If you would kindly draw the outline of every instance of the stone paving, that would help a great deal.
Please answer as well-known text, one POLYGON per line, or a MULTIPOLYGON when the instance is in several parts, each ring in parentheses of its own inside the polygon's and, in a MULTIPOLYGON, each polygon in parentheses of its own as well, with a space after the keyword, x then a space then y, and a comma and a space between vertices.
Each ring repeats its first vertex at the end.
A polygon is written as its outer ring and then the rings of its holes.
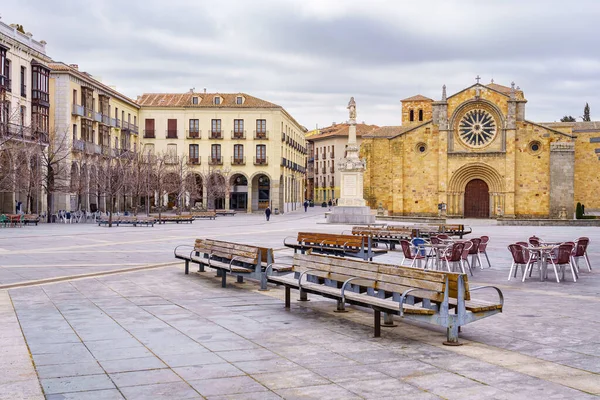
MULTIPOLYGON (((333 302, 312 295, 309 303, 293 302, 291 311, 283 309, 283 291, 277 288, 261 293, 255 283, 230 283, 224 290, 212 271, 184 276, 181 263, 146 270, 74 280, 74 275, 173 263, 173 247, 200 237, 212 237, 276 247, 276 258, 282 262, 292 252, 282 249, 283 238, 304 229, 339 233, 348 227, 323 225, 322 208, 273 217, 268 224, 261 215, 241 215, 183 225, 163 225, 152 228, 119 227, 111 229, 88 225, 50 225, 0 230, 0 285, 26 283, 45 278, 60 278, 58 282, 0 290, 0 399, 311 399, 446 399, 463 398, 516 399, 585 399, 600 396, 600 273, 600 228, 504 227, 473 220, 475 235, 488 234, 492 239, 489 251, 494 268, 476 272, 472 283, 499 285, 507 298, 503 313, 463 327, 460 347, 443 347, 444 333, 436 327, 400 322, 396 328, 385 328, 381 338, 372 338, 372 317, 370 311, 349 306, 350 313, 336 314, 333 302), (583 235, 592 238, 591 259, 594 272, 582 272, 579 282, 506 281, 511 260, 505 245, 535 233, 547 240, 571 239, 583 235)), ((378 258, 381 262, 400 262, 401 255, 395 252, 378 258)))

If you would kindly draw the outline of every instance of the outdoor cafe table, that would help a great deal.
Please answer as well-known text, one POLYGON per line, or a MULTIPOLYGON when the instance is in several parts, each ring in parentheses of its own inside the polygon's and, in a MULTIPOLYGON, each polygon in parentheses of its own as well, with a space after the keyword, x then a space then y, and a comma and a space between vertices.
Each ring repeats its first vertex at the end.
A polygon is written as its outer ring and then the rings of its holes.
POLYGON ((540 281, 544 281, 547 271, 547 261, 548 257, 555 246, 545 243, 544 245, 538 246, 529 246, 527 250, 538 253, 541 265, 540 274, 540 281))
POLYGON ((429 248, 431 249, 429 253, 431 255, 432 251, 435 256, 435 266, 436 270, 440 270, 441 254, 448 248, 453 244, 451 243, 445 243, 435 244, 429 243, 426 243, 419 245, 419 249, 422 248, 429 248))

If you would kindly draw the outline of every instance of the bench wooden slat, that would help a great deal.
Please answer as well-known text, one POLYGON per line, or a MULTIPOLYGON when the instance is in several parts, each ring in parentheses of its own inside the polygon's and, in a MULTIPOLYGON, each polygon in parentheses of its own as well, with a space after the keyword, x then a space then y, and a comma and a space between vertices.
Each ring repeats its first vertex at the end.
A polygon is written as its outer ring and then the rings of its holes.
MULTIPOLYGON (((382 308, 389 309, 393 309, 400 310, 400 306, 399 302, 392 300, 378 298, 366 295, 353 292, 350 292, 345 295, 347 299, 362 302, 366 302, 382 308)), ((404 313, 410 314, 427 315, 431 315, 435 314, 435 310, 430 309, 408 304, 403 304, 404 313)))

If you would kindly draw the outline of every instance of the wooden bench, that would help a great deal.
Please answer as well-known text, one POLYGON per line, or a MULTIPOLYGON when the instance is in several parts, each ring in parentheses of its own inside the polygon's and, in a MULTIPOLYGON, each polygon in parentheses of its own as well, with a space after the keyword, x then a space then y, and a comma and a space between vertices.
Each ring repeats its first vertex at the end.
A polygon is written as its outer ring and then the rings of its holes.
POLYGON ((287 243, 288 238, 283 239, 285 247, 293 248, 295 253, 299 251, 303 254, 310 250, 311 252, 361 258, 367 260, 372 260, 373 257, 387 253, 387 250, 373 248, 373 242, 371 237, 367 236, 344 235, 323 233, 299 232, 297 236, 297 243, 287 243))
POLYGON ((446 224, 438 226, 438 233, 444 233, 451 236, 457 236, 462 239, 464 235, 468 235, 469 233, 473 232, 473 229, 467 226, 466 228, 461 224, 446 224))
POLYGON ((208 219, 216 219, 217 215, 215 211, 196 211, 191 214, 194 219, 201 219, 199 218, 208 219))
MULTIPOLYGON (((141 216, 113 216, 112 223, 115 226, 126 225, 130 225, 135 227, 143 225, 148 226, 154 226, 155 221, 155 217, 141 216)), ((103 215, 98 221, 98 226, 107 225, 108 227, 109 221, 109 217, 103 215)))
POLYGON ((181 223, 187 222, 188 223, 193 223, 194 219, 195 218, 191 215, 161 215, 160 219, 156 216, 152 216, 157 219, 156 220, 157 223, 162 224, 169 222, 173 222, 178 224, 181 223))
POLYGON ((403 318, 438 325, 447 329, 447 344, 458 344, 459 327, 500 312, 503 307, 503 295, 499 288, 488 286, 469 288, 467 274, 423 270, 407 267, 316 255, 307 255, 295 254, 291 274, 272 276, 267 269, 267 281, 285 286, 285 307, 290 308, 290 288, 300 290, 300 300, 307 300, 307 292, 337 300, 337 311, 345 311, 345 304, 352 304, 372 308, 374 312, 374 337, 380 337, 381 317, 383 311, 386 324, 393 324, 392 315, 397 315, 403 318), (471 299, 471 292, 486 288, 496 289, 499 297, 499 302, 489 302, 471 299))
POLYGON ((361 236, 366 236, 370 237, 374 243, 383 243, 391 250, 395 249, 395 246, 400 243, 401 240, 410 240, 417 235, 416 230, 409 227, 368 227, 354 226, 351 231, 352 235, 361 236))
POLYGON ((37 226, 40 221, 40 219, 39 215, 35 214, 26 214, 25 213, 23 222, 25 225, 34 224, 37 226))
POLYGON ((222 209, 218 209, 214 212, 218 215, 227 216, 235 216, 236 212, 235 210, 228 210, 222 209))
POLYGON ((267 290, 266 270, 268 266, 274 272, 289 272, 292 267, 274 265, 273 249, 210 239, 196 239, 194 246, 183 245, 177 246, 174 250, 175 258, 185 260, 185 274, 189 274, 189 262, 199 264, 199 272, 204 272, 204 266, 218 270, 216 274, 222 278, 222 287, 226 287, 226 274, 237 276, 237 282, 243 282, 244 277, 260 281, 261 290, 267 290))

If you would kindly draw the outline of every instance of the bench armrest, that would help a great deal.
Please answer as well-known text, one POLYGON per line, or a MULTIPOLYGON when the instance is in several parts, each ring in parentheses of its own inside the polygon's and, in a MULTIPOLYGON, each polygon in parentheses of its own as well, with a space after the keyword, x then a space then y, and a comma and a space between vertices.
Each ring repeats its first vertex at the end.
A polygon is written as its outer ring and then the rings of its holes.
MULTIPOLYGON (((284 238, 284 246, 287 246, 288 245, 286 241, 288 238, 292 238, 293 240, 297 240, 297 238, 292 237, 288 236, 284 238)), ((296 244, 295 242, 294 245, 296 244)))
POLYGON ((358 277, 353 277, 351 278, 350 278, 344 282, 341 288, 341 299, 342 303, 345 303, 345 294, 344 294, 347 287, 352 281, 360 279, 361 280, 367 280, 372 282, 376 282, 377 281, 358 277))
POLYGON ((469 291, 475 291, 477 290, 490 288, 496 290, 496 291, 498 294, 500 302, 500 304, 503 308, 504 298, 502 291, 498 288, 494 286, 478 286, 480 287, 470 288, 469 287, 469 291))
POLYGON ((240 256, 236 256, 232 258, 229 263, 229 270, 231 273, 232 269, 232 266, 233 262, 242 257, 240 256))
POLYGON ((178 245, 174 250, 174 255, 177 256, 177 249, 184 247, 193 248, 194 248, 194 246, 186 245, 178 245))
POLYGON ((290 266, 293 267, 293 265, 288 265, 281 263, 272 263, 268 265, 267 266, 265 272, 265 276, 268 277, 269 275, 269 271, 271 271, 272 272, 274 264, 275 265, 280 265, 288 267, 290 266))
POLYGON ((314 271, 320 271, 318 270, 310 270, 310 269, 301 273, 298 279, 298 286, 300 289, 302 288, 301 283, 302 277, 308 273, 314 271))
POLYGON ((415 291, 424 291, 433 292, 437 293, 437 291, 432 290, 428 289, 416 288, 412 288, 407 290, 401 295, 400 302, 400 317, 403 317, 403 304, 405 300, 408 293, 415 291))

